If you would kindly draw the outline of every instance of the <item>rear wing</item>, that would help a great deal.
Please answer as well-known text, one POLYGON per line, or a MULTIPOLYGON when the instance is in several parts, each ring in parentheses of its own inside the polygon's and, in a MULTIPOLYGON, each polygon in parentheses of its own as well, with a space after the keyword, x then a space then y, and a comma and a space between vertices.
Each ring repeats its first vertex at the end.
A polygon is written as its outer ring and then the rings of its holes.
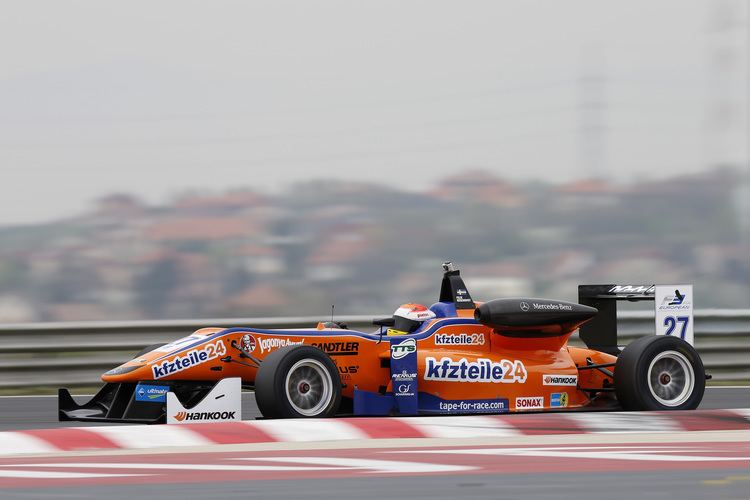
POLYGON ((693 296, 692 285, 578 285, 579 303, 597 308, 599 312, 593 319, 580 327, 579 334, 581 339, 589 348, 615 355, 619 354, 617 330, 617 301, 655 301, 655 331, 657 335, 671 335, 678 336, 693 345, 693 296))

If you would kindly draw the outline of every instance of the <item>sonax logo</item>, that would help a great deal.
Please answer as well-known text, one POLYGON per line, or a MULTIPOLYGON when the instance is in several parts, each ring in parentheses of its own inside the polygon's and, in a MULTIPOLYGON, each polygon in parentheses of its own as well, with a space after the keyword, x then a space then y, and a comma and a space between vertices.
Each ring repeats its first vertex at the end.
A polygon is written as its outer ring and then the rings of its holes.
POLYGON ((544 408, 544 397, 517 397, 515 403, 516 409, 540 409, 544 408))

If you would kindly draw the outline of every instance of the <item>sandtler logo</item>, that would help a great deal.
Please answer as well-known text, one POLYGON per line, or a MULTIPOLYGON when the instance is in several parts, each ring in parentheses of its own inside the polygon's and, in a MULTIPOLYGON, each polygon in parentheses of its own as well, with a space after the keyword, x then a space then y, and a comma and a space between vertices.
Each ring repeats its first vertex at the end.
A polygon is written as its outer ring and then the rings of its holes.
POLYGON ((195 421, 218 420, 226 420, 235 419, 236 411, 212 412, 187 412, 181 411, 174 415, 175 420, 181 422, 187 420, 195 421))
POLYGON ((179 356, 170 361, 166 360, 160 364, 152 366, 152 371, 154 379, 159 379, 186 369, 192 366, 200 364, 226 354, 226 349, 222 340, 215 341, 217 342, 207 344, 203 348, 189 351, 182 356, 179 356))
POLYGON ((515 403, 516 409, 540 409, 544 407, 544 397, 517 397, 515 403))
POLYGON ((543 377, 543 385, 548 386, 577 386, 577 375, 548 375, 544 374, 543 377))

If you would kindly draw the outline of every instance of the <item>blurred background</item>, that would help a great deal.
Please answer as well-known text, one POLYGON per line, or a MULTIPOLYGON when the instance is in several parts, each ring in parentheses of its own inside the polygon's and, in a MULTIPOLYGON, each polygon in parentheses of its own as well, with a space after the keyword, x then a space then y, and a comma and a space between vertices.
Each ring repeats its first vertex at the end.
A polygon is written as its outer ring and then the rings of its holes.
POLYGON ((329 315, 331 303, 340 314, 387 313, 405 301, 436 302, 443 260, 458 264, 475 299, 528 295, 575 300, 577 283, 695 282, 697 308, 747 308, 750 294, 750 102, 750 8, 744 0, 450 2, 442 1, 178 1, 107 3, 84 0, 64 2, 11 2, 0 21, 0 322, 329 315))

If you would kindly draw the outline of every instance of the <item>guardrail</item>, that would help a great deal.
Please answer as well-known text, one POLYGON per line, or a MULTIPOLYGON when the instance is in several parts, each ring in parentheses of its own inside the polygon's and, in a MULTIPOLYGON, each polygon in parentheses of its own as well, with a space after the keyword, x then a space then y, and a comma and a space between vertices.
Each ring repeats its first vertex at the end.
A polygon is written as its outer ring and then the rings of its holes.
MULTIPOLYGON (((16 388, 68 386, 95 386, 100 384, 100 374, 120 364, 148 345, 175 340, 200 328, 212 326, 249 326, 265 328, 293 328, 314 326, 321 318, 317 317, 280 318, 238 318, 226 319, 109 322, 39 323, 0 326, 0 388, 16 388)), ((713 380, 750 380, 750 310, 704 310, 695 312, 695 330, 696 346, 713 380)), ((619 338, 622 345, 639 336, 654 334, 653 313, 649 311, 624 311, 618 317, 619 338)), ((343 321, 352 329, 371 331, 373 315, 336 317, 336 321, 343 321)), ((570 344, 580 345, 580 340, 574 335, 570 344)))

